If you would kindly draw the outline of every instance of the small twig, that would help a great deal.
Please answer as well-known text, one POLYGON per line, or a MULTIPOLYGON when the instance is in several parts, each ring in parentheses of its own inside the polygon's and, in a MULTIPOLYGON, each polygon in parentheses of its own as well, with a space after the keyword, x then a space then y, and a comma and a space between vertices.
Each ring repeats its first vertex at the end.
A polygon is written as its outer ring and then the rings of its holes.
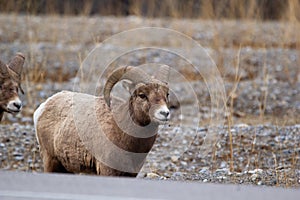
POLYGON ((236 60, 235 71, 235 80, 234 85, 230 93, 228 98, 230 98, 230 112, 228 117, 227 118, 228 129, 230 146, 230 171, 234 171, 234 164, 233 147, 233 139, 231 129, 233 122, 232 115, 233 117, 234 107, 234 99, 236 99, 237 98, 236 93, 237 88, 240 81, 241 77, 239 74, 239 68, 241 49, 241 45, 240 45, 237 56, 236 60))
POLYGON ((279 184, 279 177, 277 169, 278 165, 276 156, 272 151, 272 153, 274 160, 275 171, 276 177, 276 186, 280 185, 279 184))

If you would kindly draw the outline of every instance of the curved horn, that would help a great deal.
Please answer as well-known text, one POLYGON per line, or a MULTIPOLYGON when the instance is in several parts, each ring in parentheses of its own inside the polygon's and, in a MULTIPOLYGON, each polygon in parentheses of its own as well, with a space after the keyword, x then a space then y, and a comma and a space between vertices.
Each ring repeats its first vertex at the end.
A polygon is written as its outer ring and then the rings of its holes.
POLYGON ((154 77, 156 78, 154 79, 157 79, 165 83, 168 83, 170 71, 170 67, 167 65, 163 65, 161 66, 160 66, 158 71, 156 72, 154 77))
POLYGON ((114 71, 112 73, 108 78, 104 87, 104 98, 106 102, 106 103, 110 108, 110 93, 114 85, 118 82, 124 79, 126 79, 130 80, 135 84, 142 82, 144 83, 151 82, 151 77, 140 69, 136 67, 128 66, 126 67, 124 67, 117 69, 114 71))
POLYGON ((8 67, 14 72, 15 72, 20 83, 21 79, 21 76, 23 67, 25 60, 25 56, 21 53, 17 53, 15 57, 9 62, 8 67))
POLYGON ((8 70, 7 65, 0 60, 0 75, 3 77, 9 77, 9 74, 8 70))

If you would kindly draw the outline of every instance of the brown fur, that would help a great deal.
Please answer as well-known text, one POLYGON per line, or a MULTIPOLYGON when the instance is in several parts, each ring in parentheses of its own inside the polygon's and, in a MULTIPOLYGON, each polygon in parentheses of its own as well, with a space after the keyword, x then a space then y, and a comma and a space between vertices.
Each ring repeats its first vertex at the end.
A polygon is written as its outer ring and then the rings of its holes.
MULTIPOLYGON (((107 106, 103 97, 97 97, 85 94, 63 91, 48 99, 41 114, 36 123, 36 132, 40 147, 40 152, 43 160, 45 172, 61 172, 82 173, 95 174, 107 176, 136 176, 138 173, 131 173, 116 170, 97 160, 86 147, 87 143, 83 143, 81 138, 78 134, 76 126, 87 131, 84 133, 85 141, 88 141, 88 146, 97 146, 98 133, 94 131, 100 125, 108 140, 121 149, 131 152, 147 154, 151 149, 155 141, 159 123, 153 120, 150 105, 155 104, 167 104, 167 99, 168 87, 157 84, 143 85, 133 92, 129 101, 117 106, 112 110, 107 106), (130 135, 122 130, 126 129, 127 133, 131 127, 126 127, 130 123, 131 117, 133 122, 142 127, 147 126, 150 136, 146 138, 140 138, 130 135), (76 102, 76 113, 85 121, 77 123, 74 117, 74 102, 76 102), (96 112, 97 121, 88 120, 92 112, 96 112), (120 129, 117 124, 125 125, 124 129, 120 129), (91 105, 95 102, 95 108, 91 105)), ((139 170, 143 163, 143 159, 138 165, 139 170)), ((143 127, 139 130, 143 131, 143 127)))
POLYGON ((15 78, 15 75, 16 76, 14 72, 8 68, 9 75, 8 73, 7 75, 9 76, 3 76, 0 72, 0 120, 1 122, 4 112, 12 113, 8 110, 7 111, 7 106, 8 102, 15 98, 19 96, 18 91, 19 93, 19 86, 18 79, 15 78))

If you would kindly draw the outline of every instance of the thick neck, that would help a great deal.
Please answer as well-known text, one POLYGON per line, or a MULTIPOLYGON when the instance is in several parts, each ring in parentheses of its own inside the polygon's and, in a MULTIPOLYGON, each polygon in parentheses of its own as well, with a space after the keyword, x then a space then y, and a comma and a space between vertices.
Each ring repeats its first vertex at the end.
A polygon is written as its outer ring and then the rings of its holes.
POLYGON ((114 143, 117 143, 119 147, 123 148, 123 149, 131 152, 146 153, 150 151, 156 138, 158 128, 158 124, 149 122, 145 125, 143 125, 147 123, 142 123, 134 117, 130 111, 128 102, 118 106, 114 109, 114 118, 116 123, 120 130, 119 135, 119 141, 115 141, 114 143))
POLYGON ((118 112, 114 112, 115 119, 117 123, 122 130, 130 132, 129 134, 138 137, 146 138, 150 136, 153 132, 157 130, 159 124, 155 122, 151 122, 151 120, 146 117, 140 116, 136 116, 133 110, 132 104, 130 102, 126 102, 116 107, 118 108, 114 110, 118 112))

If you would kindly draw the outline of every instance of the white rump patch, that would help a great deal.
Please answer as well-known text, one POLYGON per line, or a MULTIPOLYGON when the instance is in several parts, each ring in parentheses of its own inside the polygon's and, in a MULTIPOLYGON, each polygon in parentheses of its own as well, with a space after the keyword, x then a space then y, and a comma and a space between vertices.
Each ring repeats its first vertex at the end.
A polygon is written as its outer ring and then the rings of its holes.
POLYGON ((66 91, 62 91, 58 93, 57 93, 50 97, 44 102, 41 104, 40 105, 35 111, 33 115, 33 119, 35 131, 36 137, 39 144, 39 141, 37 135, 37 124, 40 117, 43 113, 45 109, 45 107, 48 101, 58 95, 65 92, 66 91))
POLYGON ((47 101, 43 103, 36 109, 35 113, 34 111, 33 119, 34 125, 36 137, 39 144, 39 141, 37 135, 37 123, 40 116, 41 116, 45 109, 45 105, 47 101))

